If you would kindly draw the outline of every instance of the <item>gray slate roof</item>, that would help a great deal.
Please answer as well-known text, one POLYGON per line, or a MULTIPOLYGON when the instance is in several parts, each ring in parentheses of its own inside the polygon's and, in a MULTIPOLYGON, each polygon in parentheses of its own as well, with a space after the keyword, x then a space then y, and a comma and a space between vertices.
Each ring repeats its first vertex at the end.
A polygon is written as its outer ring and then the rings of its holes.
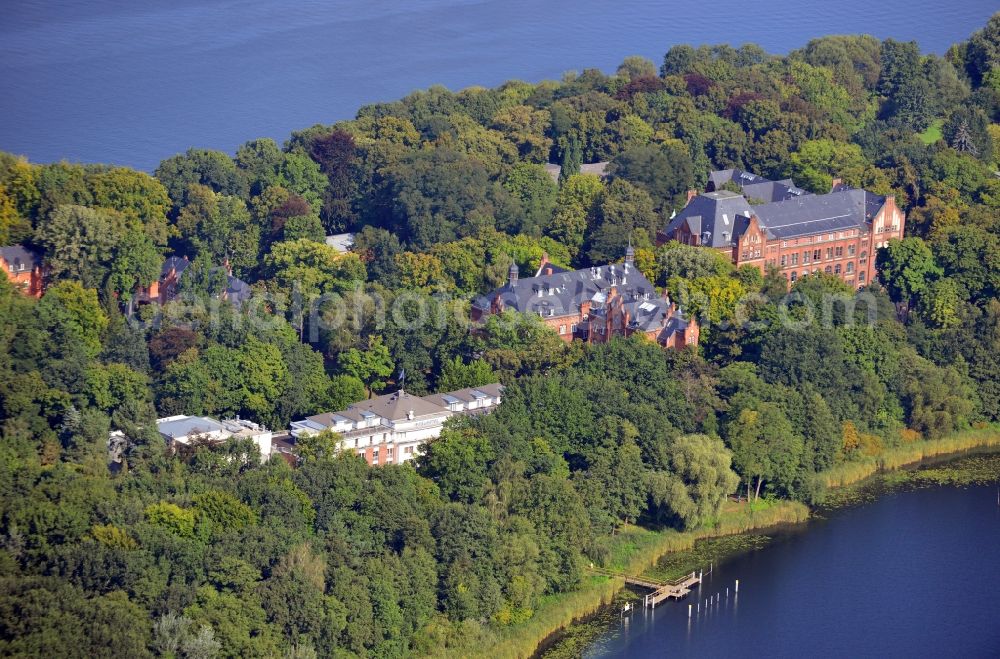
POLYGON ((666 231, 669 235, 679 227, 686 223, 691 233, 700 237, 701 244, 717 248, 732 246, 737 235, 735 228, 739 217, 747 218, 754 210, 742 195, 725 190, 697 195, 669 222, 666 231))
POLYGON ((555 317, 567 315, 577 315, 581 304, 589 300, 595 310, 604 304, 608 289, 615 284, 620 293, 628 299, 632 298, 653 300, 656 296, 654 288, 638 269, 621 264, 604 266, 519 279, 513 286, 508 284, 486 295, 476 298, 473 303, 479 309, 489 312, 493 300, 499 295, 504 307, 521 312, 540 313, 544 317, 555 317))
POLYGON ((862 190, 848 188, 825 195, 808 195, 789 200, 756 206, 754 211, 769 235, 775 238, 786 238, 854 228, 864 229, 885 202, 885 197, 862 190))
POLYGON ((766 202, 777 202, 809 194, 806 190, 797 187, 791 179, 772 181, 756 174, 739 169, 716 170, 709 174, 710 187, 714 190, 719 190, 726 182, 733 182, 741 188, 745 197, 762 200, 766 202))
POLYGON ((41 262, 41 257, 39 253, 29 248, 19 245, 8 246, 0 247, 0 255, 7 264, 15 266, 15 270, 20 270, 19 265, 24 264, 24 271, 30 271, 34 269, 37 264, 41 262))
POLYGON ((467 403, 484 398, 495 398, 501 396, 504 387, 498 383, 492 383, 483 386, 467 388, 454 391, 431 394, 423 397, 423 399, 434 404, 445 408, 451 403, 457 401, 467 403))
POLYGON ((712 171, 709 176, 710 186, 716 187, 733 180, 742 186, 744 195, 724 190, 701 194, 692 199, 687 206, 672 219, 664 232, 669 235, 685 224, 691 234, 699 236, 701 244, 718 248, 732 246, 745 230, 751 213, 757 217, 770 238, 786 239, 792 237, 857 228, 864 229, 885 202, 885 197, 839 184, 830 194, 814 195, 794 186, 790 179, 774 182, 741 169, 712 171), (769 194, 772 202, 752 207, 745 197, 767 198, 769 194))
POLYGON ((182 273, 191 264, 188 260, 178 256, 171 256, 165 260, 161 268, 161 279, 165 278, 172 270, 176 270, 178 279, 182 273))
POLYGON ((247 283, 231 275, 227 275, 227 280, 226 299, 237 306, 241 306, 244 302, 252 297, 252 289, 247 283))

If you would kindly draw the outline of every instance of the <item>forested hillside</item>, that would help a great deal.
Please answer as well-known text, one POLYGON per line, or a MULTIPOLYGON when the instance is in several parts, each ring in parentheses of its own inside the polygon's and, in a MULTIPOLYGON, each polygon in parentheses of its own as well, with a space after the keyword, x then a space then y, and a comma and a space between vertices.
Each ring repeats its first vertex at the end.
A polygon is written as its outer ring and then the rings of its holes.
POLYGON ((754 46, 672 47, 660 63, 628 57, 612 76, 593 69, 537 84, 511 81, 495 89, 426 89, 396 102, 361 107, 355 119, 296 132, 281 146, 268 138, 247 142, 233 155, 197 149, 164 160, 153 174, 96 165, 36 164, 0 153, 0 245, 23 244, 41 251, 49 274, 47 293, 35 301, 0 277, 0 656, 407 656, 462 648, 529 619, 544 599, 578 587, 586 564, 607 561, 613 536, 624 523, 684 530, 715 523, 726 495, 818 501, 825 494, 817 472, 1000 419, 1000 14, 945 56, 922 55, 915 44, 850 35, 818 39, 783 57, 754 46), (655 234, 713 170, 737 167, 826 193, 834 178, 894 198, 907 215, 907 236, 879 253, 880 284, 856 292, 828 274, 803 277, 789 291, 781 273, 734 267, 718 252, 671 243, 655 248, 655 234), (371 467, 319 440, 304 447, 296 468, 277 458, 260 466, 251 443, 201 448, 189 455, 169 455, 153 421, 169 414, 241 415, 280 430, 293 420, 395 389, 402 369, 408 391, 420 394, 503 381, 505 401, 492 415, 452 422, 414 466, 371 467), (511 261, 533 273, 545 252, 557 266, 582 267, 620 261, 630 240, 639 270, 702 321, 701 345, 674 352, 637 337, 596 346, 565 342, 533 316, 497 316, 470 332, 467 301, 505 282, 511 261), (190 258, 178 299, 162 307, 141 299, 170 254, 190 258), (253 287, 254 301, 239 308, 221 299, 226 267, 253 287), (107 442, 113 429, 128 440, 122 469, 108 470, 107 442), (323 241, 327 234, 355 232, 353 251, 343 255, 323 241), (607 179, 579 173, 581 164, 609 160, 607 179), (561 164, 558 182, 542 165, 561 164))

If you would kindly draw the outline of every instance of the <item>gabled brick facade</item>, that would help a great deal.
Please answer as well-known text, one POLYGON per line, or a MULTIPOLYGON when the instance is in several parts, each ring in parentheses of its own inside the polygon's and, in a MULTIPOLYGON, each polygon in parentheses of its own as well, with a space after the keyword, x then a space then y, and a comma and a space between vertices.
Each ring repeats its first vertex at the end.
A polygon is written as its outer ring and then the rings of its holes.
POLYGON ((0 267, 9 280, 21 289, 24 294, 37 298, 41 298, 45 288, 45 273, 41 255, 31 249, 18 245, 0 247, 0 267))
POLYGON ((634 265, 634 253, 630 247, 624 263, 569 271, 553 266, 544 258, 535 277, 520 279, 516 265, 511 266, 508 282, 505 286, 475 300, 472 306, 472 320, 480 322, 490 315, 502 314, 507 308, 522 313, 537 314, 543 323, 550 327, 567 343, 575 339, 591 343, 603 343, 616 336, 642 335, 665 346, 678 348, 697 344, 700 332, 696 320, 686 318, 670 300, 657 294, 654 288, 634 265))
POLYGON ((764 272, 771 266, 777 267, 790 283, 807 274, 823 272, 837 276, 850 286, 859 288, 872 282, 876 278, 875 253, 891 239, 904 237, 905 217, 892 196, 881 196, 837 184, 828 195, 795 194, 776 202, 752 206, 739 194, 727 191, 710 192, 695 196, 658 236, 658 242, 676 240, 684 244, 709 246, 726 254, 737 267, 748 263, 764 272))

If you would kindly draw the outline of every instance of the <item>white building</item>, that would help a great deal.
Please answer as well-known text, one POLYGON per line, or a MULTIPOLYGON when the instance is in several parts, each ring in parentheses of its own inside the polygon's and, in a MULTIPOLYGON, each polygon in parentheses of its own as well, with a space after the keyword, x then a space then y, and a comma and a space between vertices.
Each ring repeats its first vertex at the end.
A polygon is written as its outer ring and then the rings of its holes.
POLYGON ((327 245, 333 247, 340 253, 346 253, 350 251, 354 243, 354 233, 340 233, 326 236, 325 241, 327 245))
POLYGON ((188 445, 196 439, 214 442, 223 442, 230 439, 251 439, 258 447, 263 461, 268 460, 271 453, 273 432, 257 424, 240 418, 219 421, 208 417, 177 415, 157 419, 157 430, 167 441, 171 448, 175 448, 176 444, 188 445))
POLYGON ((476 414, 489 412, 500 404, 503 387, 498 383, 451 392, 420 397, 401 391, 352 404, 346 410, 316 415, 291 423, 291 435, 296 438, 313 435, 328 429, 342 436, 341 450, 352 450, 362 455, 370 465, 398 464, 413 459, 423 443, 439 436, 446 419, 456 414, 476 414))

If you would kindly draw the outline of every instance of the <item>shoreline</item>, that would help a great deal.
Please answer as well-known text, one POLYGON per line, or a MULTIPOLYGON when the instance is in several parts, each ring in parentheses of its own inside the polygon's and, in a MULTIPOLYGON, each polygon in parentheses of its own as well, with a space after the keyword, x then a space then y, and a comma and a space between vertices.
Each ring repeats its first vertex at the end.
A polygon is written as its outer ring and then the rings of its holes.
MULTIPOLYGON (((748 515, 745 510, 727 503, 715 525, 684 532, 674 530, 652 531, 633 526, 627 527, 615 537, 614 558, 608 567, 635 574, 640 573, 670 553, 691 549, 697 541, 762 531, 806 522, 822 503, 809 507, 802 503, 783 500, 766 503, 762 500, 758 505, 765 504, 748 515)), ((550 645, 553 637, 572 625, 599 613, 626 586, 621 578, 587 576, 579 589, 545 599, 531 620, 515 627, 496 632, 496 639, 483 653, 498 659, 525 659, 536 656, 550 645)), ((948 459, 981 449, 1000 447, 1000 426, 990 426, 985 428, 969 430, 946 437, 892 448, 879 456, 841 465, 815 476, 828 490, 833 491, 858 484, 874 476, 921 465, 940 459, 948 459)), ((457 647, 441 656, 462 656, 457 647)))

